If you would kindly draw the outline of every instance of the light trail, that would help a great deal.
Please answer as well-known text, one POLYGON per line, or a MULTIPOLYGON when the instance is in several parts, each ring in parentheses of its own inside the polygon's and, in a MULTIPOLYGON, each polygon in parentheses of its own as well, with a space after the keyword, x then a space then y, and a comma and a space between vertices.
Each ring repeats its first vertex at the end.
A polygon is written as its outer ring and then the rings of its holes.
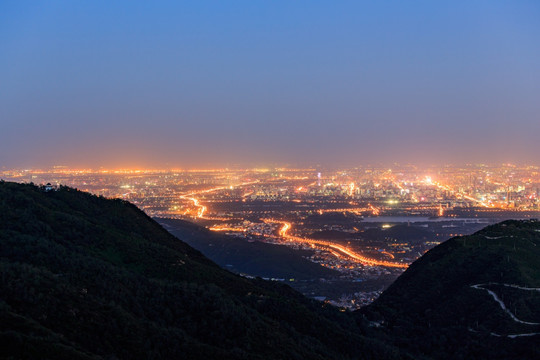
POLYGON ((286 233, 290 230, 291 226, 291 224, 286 222, 282 224, 284 225, 283 226, 279 231, 280 236, 286 238, 291 236, 286 233))
MULTIPOLYGON (((409 264, 405 264, 379 260, 366 257, 347 248, 341 245, 333 243, 328 241, 304 238, 288 234, 288 233, 292 226, 291 223, 280 221, 283 225, 279 231, 280 236, 287 240, 306 244, 322 246, 331 248, 363 264, 373 266, 381 266, 397 268, 407 268, 409 264)), ((272 220, 265 220, 265 222, 277 222, 272 220)))
POLYGON ((243 228, 227 227, 225 226, 223 227, 216 225, 217 226, 210 227, 209 230, 219 232, 245 232, 248 230, 243 228))
MULTIPOLYGON (((195 217, 202 218, 203 218, 205 211, 206 213, 207 207, 205 206, 200 204, 199 200, 193 197, 181 196, 179 197, 182 198, 186 200, 192 201, 194 206, 197 208, 197 216, 195 217)), ((185 213, 190 211, 188 210, 185 213)))
POLYGON ((490 206, 484 202, 474 198, 474 197, 469 196, 464 193, 457 192, 457 196, 458 195, 464 198, 473 202, 475 202, 479 204, 484 207, 489 208, 490 206))
POLYGON ((349 208, 329 209, 321 209, 317 210, 319 214, 335 212, 344 212, 359 213, 366 212, 372 210, 372 208, 361 207, 359 208, 349 208))
MULTIPOLYGON (((217 187, 203 190, 182 195, 180 195, 180 198, 186 200, 193 202, 193 206, 197 209, 197 213, 196 218, 205 219, 204 215, 208 209, 207 206, 200 204, 200 201, 194 197, 194 196, 213 192, 232 188, 228 186, 221 186, 217 187)), ((241 187, 251 185, 259 182, 259 180, 254 180, 256 181, 247 182, 241 183, 233 187, 241 187)))
POLYGON ((380 214, 380 210, 372 205, 370 204, 368 204, 368 205, 372 211, 372 213, 374 216, 378 216, 380 214))

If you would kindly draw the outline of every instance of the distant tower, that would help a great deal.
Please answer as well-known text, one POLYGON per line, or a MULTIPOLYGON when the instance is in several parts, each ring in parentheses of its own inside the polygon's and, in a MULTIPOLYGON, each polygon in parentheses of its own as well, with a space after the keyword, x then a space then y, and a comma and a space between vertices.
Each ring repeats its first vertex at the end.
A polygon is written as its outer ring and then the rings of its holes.
POLYGON ((317 186, 319 186, 320 188, 321 184, 321 172, 318 172, 317 177, 317 186))

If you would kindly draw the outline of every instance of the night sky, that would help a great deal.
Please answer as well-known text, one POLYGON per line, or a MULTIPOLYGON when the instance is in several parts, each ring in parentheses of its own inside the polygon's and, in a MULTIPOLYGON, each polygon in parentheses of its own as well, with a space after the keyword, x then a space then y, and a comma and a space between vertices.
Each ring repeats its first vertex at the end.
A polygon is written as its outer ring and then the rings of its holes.
POLYGON ((181 167, 297 165, 318 164, 340 166, 401 162, 420 164, 503 162, 540 164, 540 1, 164 1, 7 1, 0 1, 0 168, 63 165, 86 167, 181 167))

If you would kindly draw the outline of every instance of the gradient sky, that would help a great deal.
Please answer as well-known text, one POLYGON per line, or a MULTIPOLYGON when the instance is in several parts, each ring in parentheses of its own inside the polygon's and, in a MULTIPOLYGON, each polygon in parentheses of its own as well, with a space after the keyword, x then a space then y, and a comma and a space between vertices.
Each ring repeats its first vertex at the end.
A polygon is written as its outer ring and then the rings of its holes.
POLYGON ((91 166, 173 166, 202 167, 237 164, 249 165, 290 164, 360 165, 377 162, 444 163, 495 162, 540 163, 540 1, 528 1, 172 1, 5 1, 0 2, 0 167, 40 167, 54 165, 91 166))

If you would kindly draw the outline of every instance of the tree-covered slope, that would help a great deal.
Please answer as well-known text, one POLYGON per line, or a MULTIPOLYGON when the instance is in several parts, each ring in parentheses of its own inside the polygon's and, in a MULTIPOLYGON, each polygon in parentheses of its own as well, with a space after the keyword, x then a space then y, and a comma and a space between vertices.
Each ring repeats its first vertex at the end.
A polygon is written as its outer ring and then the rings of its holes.
POLYGON ((353 315, 304 297, 287 286, 258 279, 250 280, 224 270, 164 229, 131 204, 120 200, 108 200, 65 187, 51 191, 31 185, 0 182, 0 358, 83 359, 386 359, 406 357, 424 359, 540 358, 540 296, 540 223, 536 221, 509 221, 489 227, 473 235, 451 239, 430 251, 416 262, 372 305, 353 315), (365 318, 373 325, 367 328, 365 318))
POLYGON ((380 323, 390 338, 394 338, 394 344, 415 353, 437 358, 540 358, 540 276, 540 221, 508 221, 488 227, 472 235, 450 239, 431 250, 414 263, 370 306, 362 311, 366 316, 380 323))
POLYGON ((362 336, 359 323, 345 313, 306 298, 284 285, 239 277, 220 268, 201 254, 170 234, 133 205, 120 200, 108 200, 65 187, 51 191, 31 185, 0 182, 0 358, 85 359, 159 359, 289 359, 396 358, 398 354, 395 348, 362 336))

